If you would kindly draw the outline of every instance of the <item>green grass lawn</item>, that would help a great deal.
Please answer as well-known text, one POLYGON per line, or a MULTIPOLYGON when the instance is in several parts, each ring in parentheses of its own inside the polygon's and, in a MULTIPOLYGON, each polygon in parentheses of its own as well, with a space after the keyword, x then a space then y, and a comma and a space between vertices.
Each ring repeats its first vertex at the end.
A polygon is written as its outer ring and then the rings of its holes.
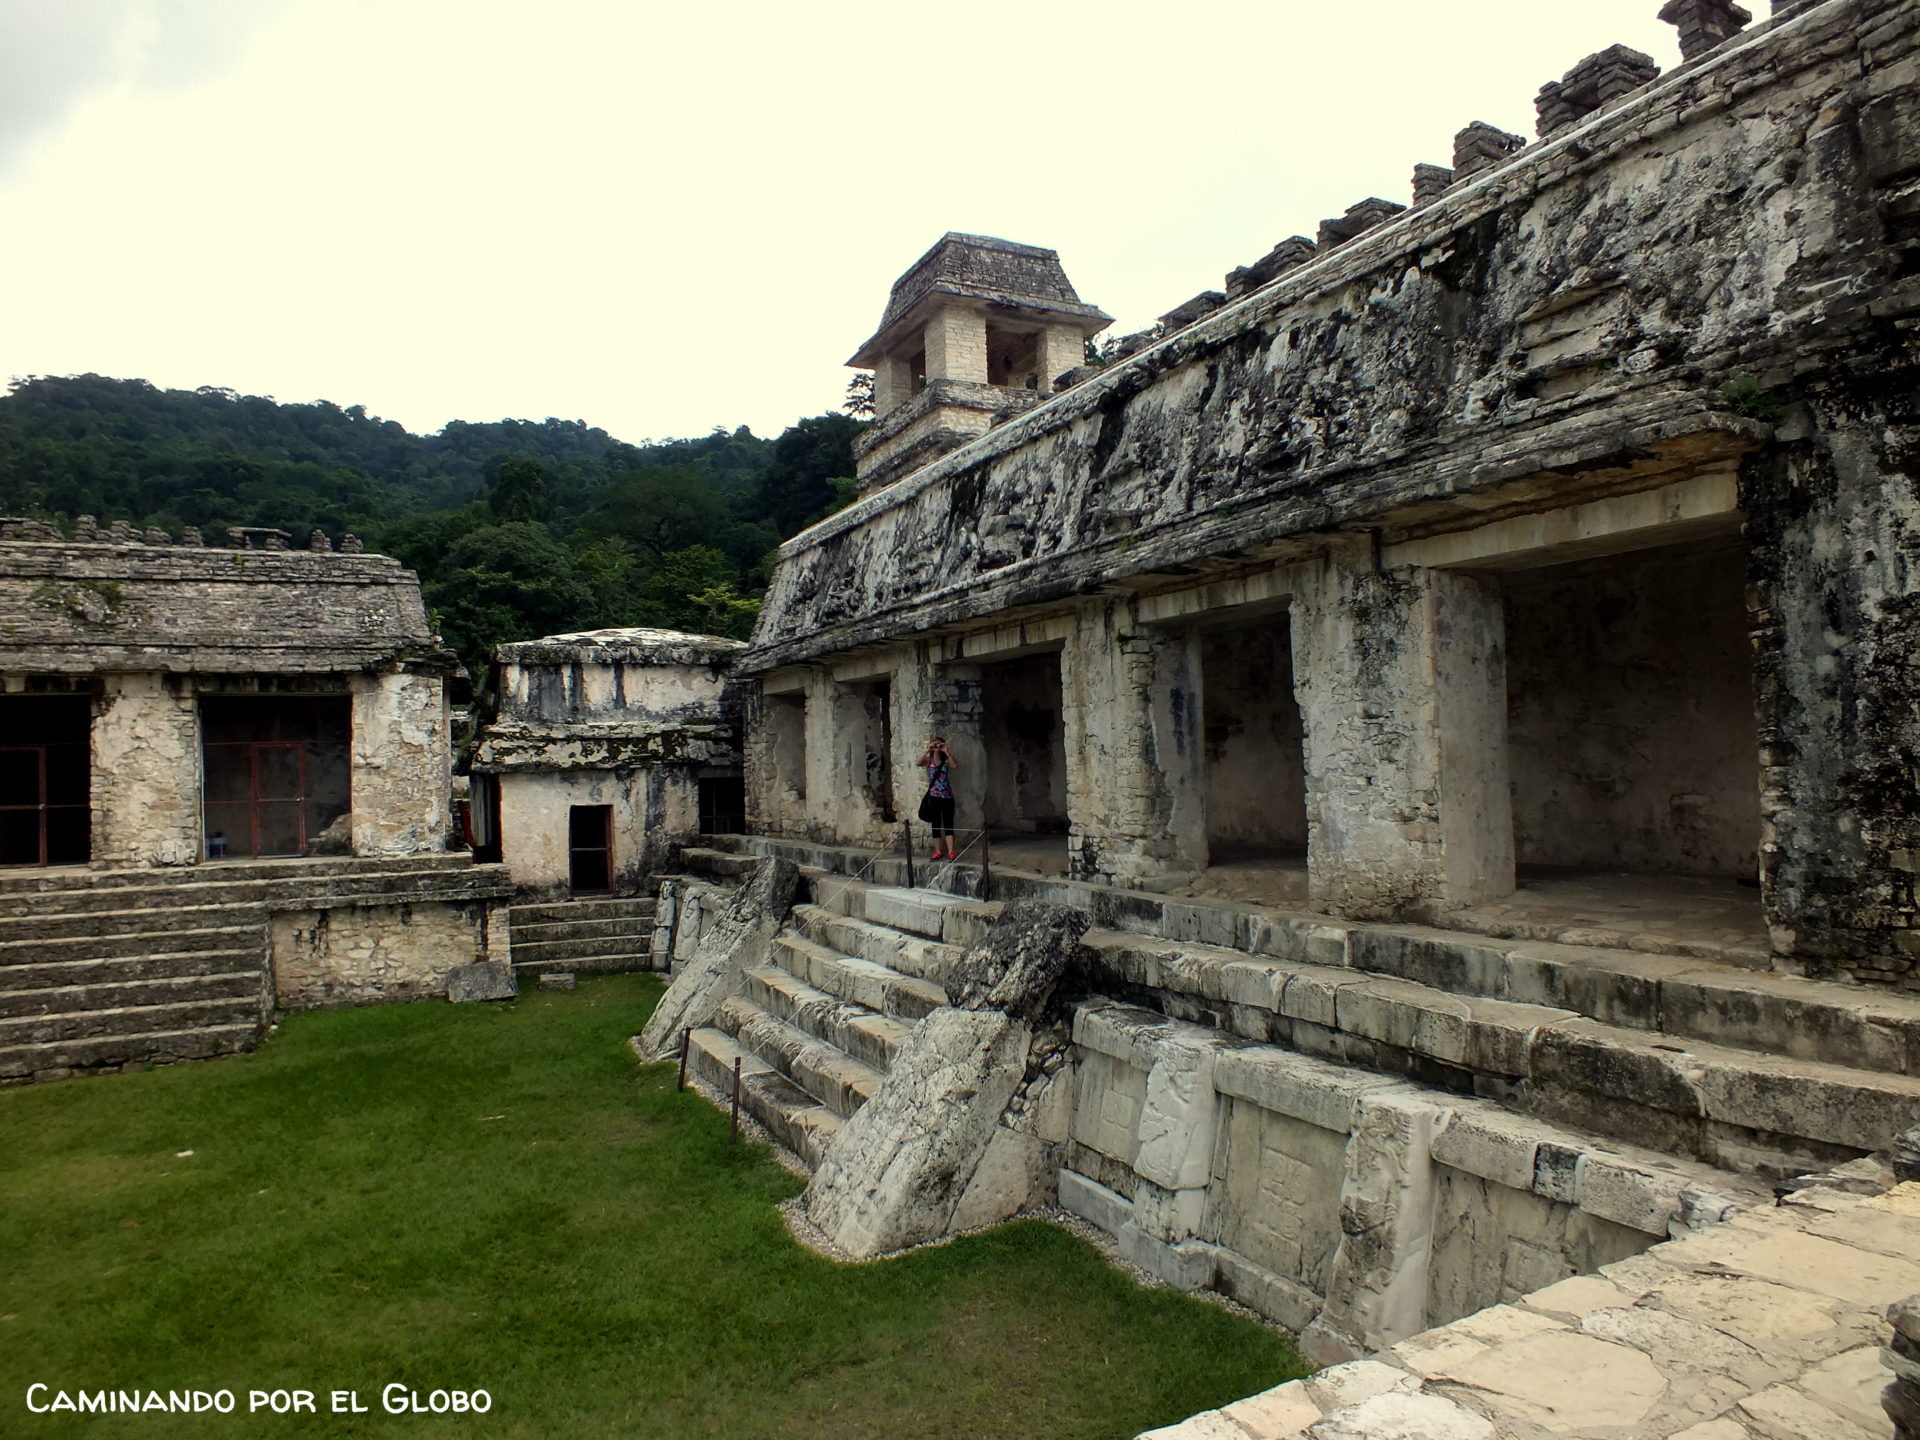
POLYGON ((653 977, 619 976, 494 1006, 407 1005, 295 1015, 259 1052, 236 1058, 0 1091, 0 1433, 10 1437, 263 1435, 845 1437, 1086 1440, 1130 1435, 1303 1373, 1289 1347, 1271 1331, 1175 1293, 1140 1289, 1060 1228, 1031 1221, 878 1264, 840 1267, 796 1245, 773 1207, 801 1187, 758 1145, 728 1146, 726 1116, 675 1086, 672 1066, 640 1066, 625 1047, 662 988, 653 977), (37 1380, 59 1390, 234 1390, 231 1416, 29 1414, 25 1392, 37 1380), (395 1381, 419 1390, 486 1389, 489 1415, 384 1415, 379 1393, 395 1381), (247 1413, 248 1390, 316 1391, 318 1415, 247 1413), (326 1414, 333 1390, 355 1391, 370 1414, 326 1414))

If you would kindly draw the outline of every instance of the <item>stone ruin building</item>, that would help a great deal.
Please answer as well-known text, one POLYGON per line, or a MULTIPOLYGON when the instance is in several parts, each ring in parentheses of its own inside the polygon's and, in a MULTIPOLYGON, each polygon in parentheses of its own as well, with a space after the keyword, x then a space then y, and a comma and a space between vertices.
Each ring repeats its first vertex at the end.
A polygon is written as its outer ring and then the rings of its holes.
POLYGON ((506 955, 506 870, 451 852, 449 690, 464 674, 428 626, 416 578, 391 559, 361 553, 351 536, 339 552, 319 533, 300 551, 278 530, 233 530, 224 549, 81 519, 73 540, 39 521, 0 520, 0 889, 0 1080, 60 1075, 81 1067, 197 1057, 251 1047, 278 1009, 444 993, 454 969, 506 955))
POLYGON ((742 642, 642 627, 560 635, 499 647, 492 677, 493 716, 481 729, 469 768, 478 853, 505 863, 519 900, 511 912, 512 961, 519 976, 653 968, 653 886, 675 843, 703 834, 739 832, 744 826, 744 799, 736 720, 726 684, 727 670, 742 642))
POLYGON ((728 1093, 812 1171, 804 1213, 842 1253, 866 1258, 1056 1202, 1106 1234, 1122 1257, 1175 1285, 1224 1293, 1293 1331, 1323 1373, 1156 1432, 1183 1440, 1299 1437, 1886 1436, 1920 1421, 1917 1307, 1896 1311, 1899 1390, 1880 1408, 1887 1307, 1920 1287, 1920 632, 1920 7, 1891 0, 1793 0, 1759 23, 1731 0, 1672 0, 1685 62, 1672 72, 1616 46, 1542 88, 1536 139, 1469 124, 1447 164, 1419 165, 1408 205, 1370 198, 1229 275, 1090 368, 1078 348, 1106 318, 1079 300, 1051 252, 954 233, 904 276, 857 365, 875 368, 877 417, 859 452, 863 498, 785 544, 756 634, 731 667, 745 728, 746 833, 684 848, 661 886, 655 952, 676 977, 636 1048, 728 1093), (924 785, 914 756, 931 733, 951 744, 964 854, 936 867, 899 843, 924 785))

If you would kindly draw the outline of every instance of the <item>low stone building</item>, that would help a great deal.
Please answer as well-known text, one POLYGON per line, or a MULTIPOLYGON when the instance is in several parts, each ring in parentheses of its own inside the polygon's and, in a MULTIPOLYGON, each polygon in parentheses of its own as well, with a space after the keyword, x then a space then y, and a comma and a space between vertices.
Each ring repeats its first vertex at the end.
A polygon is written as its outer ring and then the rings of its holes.
POLYGON ((451 765, 447 690, 465 677, 428 625, 416 579, 391 558, 334 550, 323 535, 296 551, 280 531, 232 531, 230 549, 172 542, 162 531, 102 530, 83 516, 74 540, 36 521, 0 521, 0 844, 0 1076, 232 1048, 252 1042, 272 1008, 442 993, 448 970, 487 954, 506 876, 449 850, 451 765))
POLYGON ((519 895, 510 917, 513 965, 522 978, 552 971, 653 969, 654 878, 677 848, 701 834, 738 831, 745 823, 736 709, 727 687, 727 673, 743 642, 648 628, 620 628, 559 635, 499 647, 492 672, 493 717, 480 729, 471 763, 471 806, 480 853, 504 861, 519 895))
POLYGON ((649 628, 621 628, 558 635, 498 647, 493 674, 496 714, 480 731, 470 769, 475 777, 474 803, 517 888, 527 895, 638 894, 677 845, 702 832, 733 831, 743 823, 743 795, 735 718, 725 688, 728 669, 744 642, 649 628))

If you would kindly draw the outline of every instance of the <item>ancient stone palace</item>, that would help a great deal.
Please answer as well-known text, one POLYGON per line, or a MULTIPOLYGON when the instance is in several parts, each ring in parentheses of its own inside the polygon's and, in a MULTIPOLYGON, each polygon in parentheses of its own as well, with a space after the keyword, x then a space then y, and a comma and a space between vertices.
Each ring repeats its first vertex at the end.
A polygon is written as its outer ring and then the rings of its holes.
POLYGON ((1672 0, 1685 62, 1670 72, 1625 46, 1588 57, 1542 87, 1533 138, 1473 122, 1401 200, 1366 198, 1116 342, 1087 346, 1106 323, 1051 250, 953 232, 906 271, 854 365, 875 370, 876 421, 857 449, 862 498, 784 545, 757 632, 730 668, 744 723, 746 832, 683 848, 656 910, 655 954, 677 977, 636 1048, 733 1097, 811 1171, 801 1231, 859 1259, 1057 1204, 1165 1282, 1224 1294, 1285 1326, 1327 1371, 1158 1432, 1183 1439, 1888 1436, 1916 1420, 1913 1306, 1895 1313, 1897 1388, 1881 1408, 1888 1309, 1920 1280, 1920 526, 1920 7, 1894 0, 1797 0, 1759 23, 1731 0, 1672 0), (960 858, 930 862, 922 750, 946 741, 960 858))

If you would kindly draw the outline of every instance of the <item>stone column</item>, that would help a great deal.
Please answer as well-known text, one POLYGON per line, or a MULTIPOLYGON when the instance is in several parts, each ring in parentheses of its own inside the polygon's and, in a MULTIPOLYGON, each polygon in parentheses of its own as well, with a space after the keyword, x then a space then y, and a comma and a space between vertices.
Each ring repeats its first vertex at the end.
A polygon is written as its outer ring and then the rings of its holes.
POLYGON ((950 305, 938 310, 930 320, 925 331, 926 373, 929 380, 946 379, 986 384, 988 376, 985 317, 979 313, 959 305, 950 305))
POLYGON ((91 735, 92 860, 97 864, 148 866, 193 864, 203 858, 200 722, 195 695, 186 677, 154 674, 104 676, 104 694, 96 704, 91 735))
POLYGON ((1499 897, 1514 886, 1511 800, 1505 732, 1504 618, 1497 588, 1472 574, 1411 568, 1376 573, 1364 548, 1355 548, 1303 582, 1294 607, 1295 664, 1306 735, 1310 893, 1338 913, 1364 918, 1397 917, 1499 897))
POLYGON ((1115 600, 1083 608, 1062 657, 1063 722, 1067 755, 1071 869, 1075 877, 1108 879, 1121 884, 1161 885, 1190 877, 1206 866, 1205 791, 1200 664, 1191 632, 1143 630, 1135 624, 1131 601, 1115 600))
POLYGON ((1048 326, 1038 337, 1038 366, 1040 391, 1044 394, 1053 392, 1059 376, 1085 363, 1085 342, 1081 332, 1075 326, 1048 326))
POLYGON ((394 856, 432 853, 444 849, 450 821, 452 757, 449 716, 444 682, 441 676, 400 671, 354 676, 351 680, 353 849, 358 856, 394 856))
POLYGON ((1911 538, 1920 528, 1919 376, 1890 354, 1885 365, 1865 364, 1781 427, 1782 441, 1750 456, 1741 469, 1741 504, 1747 516, 1762 794, 1761 880, 1773 947, 1790 969, 1920 987, 1920 813, 1913 804, 1920 777, 1920 559, 1911 538))
POLYGON ((883 417, 911 398, 911 377, 907 359, 891 356, 883 356, 876 367, 874 378, 874 413, 876 418, 883 417))

